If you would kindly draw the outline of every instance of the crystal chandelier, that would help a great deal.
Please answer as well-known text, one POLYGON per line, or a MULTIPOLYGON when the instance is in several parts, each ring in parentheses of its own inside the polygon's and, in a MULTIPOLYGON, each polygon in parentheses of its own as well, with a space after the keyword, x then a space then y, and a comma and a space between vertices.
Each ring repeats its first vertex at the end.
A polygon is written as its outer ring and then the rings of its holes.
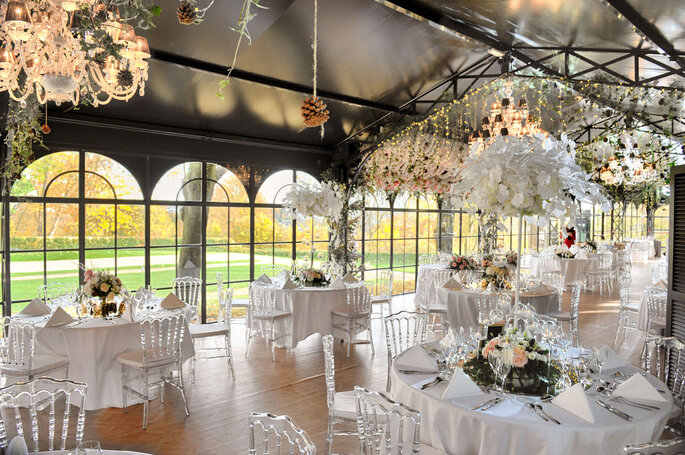
POLYGON ((41 104, 49 102, 79 104, 82 98, 95 106, 107 103, 113 99, 126 101, 136 94, 144 95, 144 89, 148 74, 149 47, 146 39, 135 35, 133 27, 122 22, 116 8, 109 7, 101 0, 11 0, 0 8, 0 14, 4 19, 0 25, 0 90, 6 90, 12 99, 21 102, 34 93, 41 104), (95 44, 95 36, 101 36, 106 33, 117 48, 116 57, 95 44), (97 29, 84 29, 79 26, 79 18, 85 14, 98 19, 92 23, 100 24, 97 29))

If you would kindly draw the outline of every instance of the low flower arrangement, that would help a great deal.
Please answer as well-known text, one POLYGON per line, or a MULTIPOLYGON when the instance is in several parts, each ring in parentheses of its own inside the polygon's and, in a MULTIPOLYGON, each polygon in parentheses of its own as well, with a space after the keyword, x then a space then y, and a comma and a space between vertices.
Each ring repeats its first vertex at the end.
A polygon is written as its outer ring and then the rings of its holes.
POLYGON ((593 239, 592 239, 585 241, 585 246, 592 252, 597 252, 598 248, 597 242, 593 239))
POLYGON ((555 255, 559 257, 560 258, 567 259, 571 259, 575 257, 575 253, 568 248, 564 245, 562 245, 557 247, 554 251, 555 255))
POLYGON ((508 279, 509 275, 509 270, 505 267, 499 267, 493 264, 489 261, 483 261, 484 268, 480 284, 481 289, 487 289, 492 284, 497 289, 511 289, 512 286, 508 279))
POLYGON ((452 257, 447 267, 454 270, 465 270, 469 271, 475 269, 475 263, 472 259, 465 256, 452 256, 452 257))
POLYGON ((318 269, 309 268, 301 272, 297 280, 301 284, 307 287, 324 287, 329 285, 329 281, 322 270, 318 269))
POLYGON ((105 271, 100 271, 86 270, 84 275, 83 292, 85 296, 95 297, 101 300, 98 305, 93 305, 91 309, 91 315, 106 317, 112 314, 116 314, 123 312, 123 308, 118 308, 114 298, 120 294, 123 288, 122 282, 117 276, 105 271))
POLYGON ((562 373, 555 364, 549 367, 547 361, 548 350, 539 345, 527 330, 522 332, 515 328, 511 328, 498 336, 491 339, 487 342, 481 351, 481 355, 465 362, 463 369, 478 385, 487 386, 495 384, 495 377, 488 360, 489 355, 499 356, 510 365, 511 369, 506 381, 505 390, 512 393, 536 395, 547 394, 550 384, 555 385, 562 373))
POLYGON ((518 256, 517 252, 513 251, 509 251, 505 253, 506 260, 508 265, 511 265, 515 267, 517 264, 518 256))

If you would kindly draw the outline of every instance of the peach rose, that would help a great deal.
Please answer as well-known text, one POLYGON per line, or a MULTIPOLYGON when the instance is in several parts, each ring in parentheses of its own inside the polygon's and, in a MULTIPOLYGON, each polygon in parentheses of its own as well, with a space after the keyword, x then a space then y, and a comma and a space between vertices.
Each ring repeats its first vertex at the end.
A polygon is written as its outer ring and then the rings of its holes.
POLYGON ((515 353, 514 356, 513 360, 512 365, 517 368, 521 368, 525 366, 528 362, 528 358, 525 353, 515 353))
POLYGON ((484 348, 483 347, 482 354, 485 359, 489 356, 498 344, 499 343, 499 339, 497 338, 493 338, 495 339, 490 340, 484 348))
POLYGON ((99 287, 102 292, 108 292, 110 288, 109 284, 108 284, 104 282, 102 283, 101 283, 99 287))

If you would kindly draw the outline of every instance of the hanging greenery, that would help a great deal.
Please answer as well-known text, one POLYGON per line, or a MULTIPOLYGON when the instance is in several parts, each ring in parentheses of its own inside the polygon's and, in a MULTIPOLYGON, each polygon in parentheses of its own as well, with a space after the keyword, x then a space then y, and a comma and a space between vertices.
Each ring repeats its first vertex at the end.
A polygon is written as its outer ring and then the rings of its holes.
POLYGON ((34 145, 44 147, 41 132, 41 127, 39 119, 41 115, 41 106, 33 95, 23 104, 10 99, 6 119, 6 135, 4 141, 7 148, 7 156, 2 169, 2 174, 8 186, 20 177, 23 169, 34 160, 34 145))

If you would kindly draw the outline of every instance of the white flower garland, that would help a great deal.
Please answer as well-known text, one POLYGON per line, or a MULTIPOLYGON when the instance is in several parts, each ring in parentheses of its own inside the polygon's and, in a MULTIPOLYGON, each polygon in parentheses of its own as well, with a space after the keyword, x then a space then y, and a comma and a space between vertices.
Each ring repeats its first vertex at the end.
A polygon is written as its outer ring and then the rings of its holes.
POLYGON ((338 184, 331 182, 324 182, 319 186, 313 186, 300 183, 296 183, 291 186, 284 196, 283 205, 290 213, 291 217, 296 218, 298 215, 303 217, 314 216, 327 218, 332 222, 337 222, 342 214, 344 206, 344 193, 342 189, 338 184))

